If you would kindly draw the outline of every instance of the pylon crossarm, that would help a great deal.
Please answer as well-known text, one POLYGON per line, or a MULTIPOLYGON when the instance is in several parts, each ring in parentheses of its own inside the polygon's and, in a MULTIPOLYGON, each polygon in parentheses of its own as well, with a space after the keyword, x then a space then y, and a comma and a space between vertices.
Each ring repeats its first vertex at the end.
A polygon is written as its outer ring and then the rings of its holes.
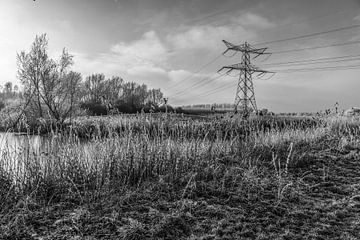
POLYGON ((231 49, 227 48, 223 53, 223 55, 227 55, 225 54, 231 49))
POLYGON ((240 63, 235 64, 226 66, 224 67, 234 69, 241 70, 243 67, 244 69, 244 64, 240 63))
POLYGON ((256 68, 254 69, 253 70, 254 74, 255 72, 258 73, 264 73, 262 74, 271 73, 275 73, 275 72, 263 70, 256 68))
POLYGON ((244 44, 240 45, 235 45, 231 43, 226 41, 227 40, 222 40, 226 46, 227 48, 227 50, 225 52, 232 50, 235 51, 240 51, 242 52, 247 51, 247 47, 244 44))
POLYGON ((259 54, 268 54, 264 52, 268 49, 266 48, 260 48, 258 49, 253 49, 249 51, 250 53, 259 54))
POLYGON ((262 55, 266 55, 266 57, 261 61, 265 61, 273 54, 271 53, 265 53, 261 54, 258 54, 252 58, 254 59, 262 55))
POLYGON ((223 76, 231 72, 232 71, 234 70, 231 68, 226 67, 222 67, 222 68, 217 71, 217 72, 223 76), (225 70, 226 68, 226 72, 222 74, 223 70, 225 70))
POLYGON ((235 45, 225 40, 222 40, 228 49, 229 48, 233 48, 237 45, 235 45))
POLYGON ((264 75, 266 74, 262 72, 258 74, 257 77, 259 78, 264 75))
POLYGON ((230 65, 222 67, 222 69, 224 68, 228 69, 239 70, 244 70, 245 68, 248 69, 243 63, 238 63, 236 64, 230 65))
POLYGON ((220 75, 221 73, 225 68, 226 67, 223 67, 221 68, 217 71, 220 75))
POLYGON ((236 55, 237 53, 237 51, 229 48, 225 50, 222 54, 227 57, 232 57, 236 55), (228 56, 225 54, 229 51, 232 50, 234 51, 232 55, 228 56))
POLYGON ((267 59, 270 55, 271 57, 271 53, 258 53, 252 58, 255 59, 260 56, 263 55, 267 55, 267 59))

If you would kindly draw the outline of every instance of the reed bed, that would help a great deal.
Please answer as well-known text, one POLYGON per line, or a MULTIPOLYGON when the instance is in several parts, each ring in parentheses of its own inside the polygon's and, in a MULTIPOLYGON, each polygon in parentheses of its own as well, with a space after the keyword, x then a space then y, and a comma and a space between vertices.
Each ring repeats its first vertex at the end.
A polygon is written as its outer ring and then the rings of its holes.
POLYGON ((143 182, 154 181, 164 178, 171 182, 186 182, 185 178, 191 173, 200 176, 208 174, 209 168, 217 168, 225 158, 235 162, 242 163, 248 155, 260 154, 275 148, 286 148, 288 143, 301 141, 310 144, 324 135, 324 128, 312 127, 303 129, 307 122, 295 123, 270 119, 264 121, 254 120, 247 122, 242 120, 202 121, 195 121, 187 119, 180 121, 169 118, 149 118, 141 115, 128 118, 93 118, 88 122, 83 119, 79 119, 73 122, 69 132, 65 135, 60 135, 55 132, 48 137, 41 149, 21 148, 13 152, 6 148, 0 161, 2 179, 7 179, 8 183, 2 193, 17 191, 12 195, 25 196, 30 193, 45 201, 53 200, 70 192, 81 195, 95 192, 110 191, 128 187, 140 186, 143 182), (92 131, 87 135, 86 142, 80 131, 92 131))
MULTIPOLYGON (((274 118, 254 119, 247 122, 240 119, 190 119, 177 116, 158 116, 138 115, 129 117, 124 116, 83 119, 74 119, 64 133, 52 132, 42 146, 41 150, 29 148, 18 149, 14 152, 4 148, 0 162, 0 203, 1 207, 0 216, 10 220, 1 229, 7 233, 1 236, 21 236, 29 231, 25 223, 21 225, 22 232, 10 230, 15 218, 6 218, 10 212, 19 210, 19 203, 27 209, 47 207, 70 201, 77 214, 90 219, 89 206, 100 205, 112 209, 120 214, 119 210, 114 210, 115 202, 121 202, 121 211, 131 211, 132 217, 123 214, 122 218, 131 219, 120 223, 115 235, 97 236, 106 240, 106 236, 120 237, 124 239, 196 239, 206 236, 206 224, 200 216, 204 210, 213 224, 219 224, 219 217, 231 225, 231 216, 239 220, 239 214, 233 215, 237 211, 253 211, 251 205, 259 214, 267 208, 271 213, 287 218, 298 201, 310 207, 311 189, 315 177, 310 180, 304 178, 313 167, 324 166, 322 154, 330 154, 331 150, 342 151, 350 144, 355 149, 359 144, 356 130, 360 123, 353 119, 278 119, 274 118), (140 206, 147 206, 157 212, 153 212, 156 220, 141 220, 141 211, 135 210, 140 206), (167 201, 166 210, 162 210, 162 201, 167 201), (226 204, 226 210, 219 208, 221 204, 226 204), (197 226, 197 230, 191 226, 191 221, 197 226), (83 212, 84 205, 87 210, 83 212)), ((224 234, 214 229, 209 239, 223 239, 224 234)), ((279 232, 279 228, 261 233, 273 238, 279 232)), ((81 234, 69 231, 67 236, 93 234, 83 229, 81 234)), ((246 233, 233 227, 230 231, 246 237, 246 233)), ((326 169, 318 177, 326 180, 326 169)), ((56 236, 42 232, 51 239, 56 236)), ((290 231, 289 237, 297 235, 290 231)), ((226 227, 218 225, 218 230, 226 227)))

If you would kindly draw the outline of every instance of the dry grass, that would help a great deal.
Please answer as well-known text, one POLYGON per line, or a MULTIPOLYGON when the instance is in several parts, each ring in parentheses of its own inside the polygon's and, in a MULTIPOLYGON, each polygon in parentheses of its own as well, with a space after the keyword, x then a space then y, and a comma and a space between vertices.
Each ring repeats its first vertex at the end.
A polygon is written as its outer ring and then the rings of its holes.
POLYGON ((6 151, 0 161, 0 205, 0 238, 9 239, 207 239, 354 239, 360 228, 359 218, 360 206, 358 196, 360 188, 355 179, 360 179, 360 164, 355 160, 360 146, 356 130, 360 124, 356 120, 336 119, 309 120, 305 119, 254 119, 248 123, 234 119, 200 120, 183 119, 177 116, 165 118, 158 116, 139 115, 130 117, 112 118, 76 119, 68 136, 55 135, 47 144, 43 153, 25 149, 11 154, 6 151), (85 135, 89 138, 85 143, 80 137, 85 135))

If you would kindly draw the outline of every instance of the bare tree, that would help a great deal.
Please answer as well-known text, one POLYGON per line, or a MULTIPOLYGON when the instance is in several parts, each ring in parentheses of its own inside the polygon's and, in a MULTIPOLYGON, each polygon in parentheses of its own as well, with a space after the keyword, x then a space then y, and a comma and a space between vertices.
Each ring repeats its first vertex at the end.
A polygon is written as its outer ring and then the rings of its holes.
POLYGON ((74 106, 77 102, 81 79, 81 74, 73 72, 69 70, 73 63, 73 56, 71 55, 64 49, 60 58, 58 61, 54 60, 49 57, 47 52, 48 44, 48 40, 45 33, 40 36, 36 36, 29 53, 23 51, 17 55, 18 71, 18 77, 23 85, 24 87, 24 98, 25 96, 24 111, 32 102, 36 106, 37 112, 37 117, 43 117, 46 112, 49 112, 51 117, 56 120, 56 122, 61 123, 73 112, 74 106))

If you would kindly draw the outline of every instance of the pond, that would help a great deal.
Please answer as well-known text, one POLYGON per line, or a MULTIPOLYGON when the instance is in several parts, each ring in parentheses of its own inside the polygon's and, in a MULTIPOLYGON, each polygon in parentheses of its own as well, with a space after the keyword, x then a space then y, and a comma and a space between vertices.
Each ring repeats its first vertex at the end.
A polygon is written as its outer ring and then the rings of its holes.
MULTIPOLYGON (((0 132, 0 169, 13 170, 19 167, 19 163, 28 164, 26 160, 32 159, 32 161, 36 160, 41 161, 47 158, 48 153, 61 150, 64 145, 66 141, 64 138, 59 135, 47 136, 31 135, 20 133, 4 132, 0 132)), ((84 144, 80 144, 82 148, 84 144)))
POLYGON ((18 160, 35 159, 39 160, 47 158, 48 154, 60 153, 64 148, 68 148, 70 146, 75 147, 77 151, 87 156, 92 153, 89 150, 90 142, 84 140, 74 139, 68 136, 56 135, 30 135, 22 133, 4 132, 0 132, 0 167, 4 167, 4 164, 8 165, 9 163, 17 165, 18 160))
POLYGON ((44 142, 48 141, 48 138, 37 135, 30 135, 18 133, 6 132, 0 132, 0 153, 9 152, 16 152, 20 150, 21 149, 29 149, 33 151, 39 152, 43 149, 42 148, 44 142))

